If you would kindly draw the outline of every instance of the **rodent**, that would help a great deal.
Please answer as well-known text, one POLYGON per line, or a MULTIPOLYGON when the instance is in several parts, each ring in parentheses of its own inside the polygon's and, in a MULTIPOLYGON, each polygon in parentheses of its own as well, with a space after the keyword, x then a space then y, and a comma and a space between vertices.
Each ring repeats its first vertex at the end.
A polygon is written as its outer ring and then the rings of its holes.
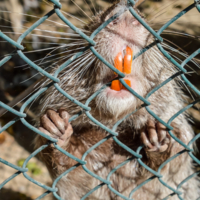
MULTIPOLYGON (((92 122, 83 114, 69 124, 69 118, 80 111, 80 107, 69 100, 52 86, 45 94, 41 102, 41 106, 45 112, 39 114, 37 121, 39 130, 52 137, 58 139, 58 145, 68 152, 80 159, 87 150, 108 135, 106 131, 100 128, 92 122)), ((143 48, 154 41, 153 37, 130 13, 127 9, 126 1, 122 0, 114 3, 111 7, 95 16, 85 29, 90 34, 107 19, 121 10, 126 11, 100 32, 94 39, 97 44, 96 49, 107 61, 114 65, 115 59, 119 52, 123 53, 127 46, 131 48, 135 55, 143 48)), ((135 152, 142 143, 145 147, 141 152, 143 162, 151 168, 156 171, 160 165, 170 157, 184 149, 181 145, 174 141, 168 133, 166 127, 152 117, 145 108, 141 108, 118 126, 117 130, 118 134, 117 138, 135 152)), ((60 87, 83 104, 90 96, 104 85, 116 78, 116 74, 89 52, 84 55, 59 74, 58 78, 61 80, 60 87), (85 63, 81 72, 78 66, 85 63), (89 56, 90 60, 84 60, 89 56)), ((174 67, 161 53, 155 46, 133 61, 131 73, 124 77, 131 82, 131 88, 144 97, 154 88, 171 76, 175 71, 174 67)), ((125 89, 118 91, 113 90, 108 86, 89 104, 92 116, 106 126, 110 128, 119 120, 141 106, 142 102, 125 89)), ((87 162, 86 167, 91 171, 106 180, 110 171, 132 155, 114 142, 111 138, 92 151, 84 158, 87 162)), ((175 113, 183 108, 183 93, 177 84, 177 80, 173 80, 161 88, 148 98, 151 104, 149 108, 166 123, 175 113)), ((58 190, 58 194, 62 199, 79 200, 87 193, 101 183, 101 182, 84 171, 81 164, 60 180, 56 186, 58 190)), ((112 188, 127 197, 133 189, 153 175, 138 163, 137 159, 133 159, 114 173, 110 178, 112 188)), ((191 159, 187 153, 183 153, 170 162, 161 170, 162 180, 175 189, 179 183, 194 172, 191 159)), ((77 163, 50 145, 41 152, 40 156, 45 163, 53 180, 77 163)), ((143 199, 148 200, 163 199, 173 192, 160 183, 157 177, 140 188, 131 197, 136 200, 143 199)), ((187 121, 185 115, 181 113, 171 124, 173 134, 186 144, 194 137, 194 133, 187 121)), ((181 197, 186 200, 197 199, 199 195, 199 183, 197 178, 193 178, 183 185, 181 189, 182 193, 181 197)), ((106 200, 123 199, 111 191, 105 184, 85 198, 91 200, 99 199, 106 200)), ((35 143, 36 148, 47 143, 47 139, 37 136, 35 143)), ((180 199, 175 195, 168 199, 180 199)))

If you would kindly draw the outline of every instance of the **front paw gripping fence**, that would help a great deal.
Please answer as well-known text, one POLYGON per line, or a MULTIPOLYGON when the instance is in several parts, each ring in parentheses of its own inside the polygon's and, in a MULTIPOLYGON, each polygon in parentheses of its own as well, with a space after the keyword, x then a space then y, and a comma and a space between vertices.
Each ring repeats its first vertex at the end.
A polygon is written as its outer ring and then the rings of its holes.
MULTIPOLYGON (((152 104, 147 100, 151 95, 176 77, 181 76, 185 83, 200 96, 200 91, 194 86, 190 82, 184 75, 187 72, 184 66, 196 56, 200 53, 200 48, 192 54, 180 64, 170 56, 168 52, 162 47, 163 38, 161 37, 161 33, 170 25, 185 14, 192 9, 198 9, 200 12, 200 1, 197 0, 170 20, 156 32, 136 13, 133 7, 137 1, 131 0, 127 0, 127 8, 132 15, 153 35, 155 39, 153 43, 141 50, 137 55, 133 57, 133 60, 142 55, 146 51, 156 45, 163 55, 178 68, 178 72, 153 89, 145 98, 136 93, 134 90, 129 87, 123 79, 125 75, 119 71, 102 57, 95 49, 96 44, 94 40, 95 36, 111 22, 125 11, 116 14, 108 19, 89 36, 85 35, 82 31, 72 24, 60 11, 62 4, 57 0, 48 0, 54 4, 54 9, 41 18, 23 33, 16 42, 0 31, 0 37, 16 47, 18 55, 28 64, 49 79, 51 79, 50 83, 42 88, 34 94, 24 103, 19 112, 3 103, 4 102, 0 102, 0 106, 17 116, 13 120, 0 129, 0 134, 2 132, 19 120, 30 129, 48 140, 49 142, 39 148, 26 159, 22 167, 19 167, 5 160, 0 158, 0 162, 18 171, 0 184, 0 189, 7 183, 23 172, 25 178, 43 188, 47 191, 37 198, 37 200, 41 199, 50 193, 52 193, 59 200, 63 199, 57 194, 56 185, 61 178, 69 173, 76 168, 81 165, 86 172, 102 182, 82 197, 81 200, 85 199, 96 190, 105 185, 114 193, 123 199, 130 200, 136 191, 143 186, 154 179, 158 179, 160 183, 167 187, 171 191, 170 195, 163 199, 167 199, 175 195, 182 200, 181 186, 199 173, 200 171, 198 171, 188 177, 184 180, 175 188, 173 188, 163 181, 161 170, 168 163, 183 153, 187 152, 192 159, 199 165, 200 161, 193 154, 192 144, 200 137, 200 133, 193 138, 188 144, 185 144, 175 136, 172 132, 173 129, 171 125, 172 121, 179 115, 184 112, 195 104, 200 101, 199 99, 191 103, 177 113, 166 123, 155 114, 148 106, 152 104), (65 92, 59 85, 58 75, 63 70, 72 62, 89 49, 102 62, 119 75, 119 80, 131 93, 142 101, 143 105, 139 108, 122 119, 117 122, 111 129, 107 127, 93 117, 90 112, 91 108, 89 106, 90 102, 106 87, 106 85, 98 91, 96 92, 83 104, 65 92), (84 154, 80 160, 67 152, 57 145, 57 140, 46 135, 30 124, 26 120, 25 108, 36 98, 47 90, 50 87, 54 87, 67 98, 82 108, 83 112, 71 117, 70 121, 74 120, 84 112, 90 120, 109 133, 108 136, 97 143, 84 153, 84 154), (52 15, 56 15, 74 31, 77 33, 89 43, 87 47, 69 59, 58 68, 53 75, 50 74, 41 68, 25 56, 23 52, 24 48, 21 44, 24 38, 52 15), (165 126, 166 126, 171 137, 177 142, 184 147, 184 150, 171 157, 162 164, 157 171, 155 171, 142 162, 142 156, 140 152, 144 146, 140 146, 136 151, 134 151, 118 140, 118 134, 116 130, 120 123, 143 107, 157 120, 165 126), (28 168, 26 167, 29 160, 51 144, 53 144, 55 148, 67 156, 78 162, 78 163, 63 173, 53 182, 52 187, 47 186, 33 179, 27 174, 28 168), (88 154, 110 138, 113 138, 114 141, 132 155, 132 157, 127 159, 126 161, 117 166, 108 174, 106 180, 87 169, 85 160, 88 154), (110 178, 115 171, 129 162, 134 159, 137 159, 138 163, 147 170, 152 173, 152 177, 151 177, 132 190, 128 198, 124 196, 113 188, 110 181, 110 178)), ((11 59, 13 55, 10 55, 3 58, 0 62, 0 67, 11 59)))

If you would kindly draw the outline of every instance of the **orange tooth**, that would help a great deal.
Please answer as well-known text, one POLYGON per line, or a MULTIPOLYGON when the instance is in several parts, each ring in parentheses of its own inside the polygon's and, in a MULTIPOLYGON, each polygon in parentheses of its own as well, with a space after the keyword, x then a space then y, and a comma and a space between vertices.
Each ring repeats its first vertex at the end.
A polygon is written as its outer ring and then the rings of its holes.
MULTIPOLYGON (((123 56, 121 51, 119 54, 118 52, 118 54, 115 58, 114 63, 114 67, 120 71, 121 72, 123 72, 123 56)), ((116 74, 118 73, 113 72, 116 74)))
POLYGON ((112 80, 111 89, 113 90, 120 91, 121 89, 121 82, 118 80, 114 80, 113 82, 112 80))
MULTIPOLYGON (((124 79, 125 83, 130 87, 131 87, 131 81, 130 80, 124 79)), ((127 90, 122 84, 121 89, 127 90)))
POLYGON ((127 46, 126 49, 126 55, 124 57, 124 71, 123 72, 127 74, 130 74, 131 72, 132 66, 133 52, 131 48, 127 46))

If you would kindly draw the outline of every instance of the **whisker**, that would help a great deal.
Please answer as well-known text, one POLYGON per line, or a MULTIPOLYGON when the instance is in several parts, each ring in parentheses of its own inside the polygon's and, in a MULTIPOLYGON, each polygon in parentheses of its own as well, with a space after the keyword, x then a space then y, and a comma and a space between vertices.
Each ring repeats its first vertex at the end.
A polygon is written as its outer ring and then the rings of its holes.
MULTIPOLYGON (((61 54, 65 53, 69 53, 69 52, 83 49, 85 47, 80 47, 82 48, 78 48, 66 51, 62 52, 61 53, 61 54)), ((41 62, 43 63, 39 63, 39 65, 42 64, 47 63, 45 62, 41 62)), ((59 58, 66 57, 66 55, 64 56, 59 57, 59 58)), ((49 58, 49 56, 47 55, 48 57, 45 58, 49 58)), ((72 55, 71 53, 70 55, 72 55)), ((49 62, 48 60, 47 62, 49 62)), ((55 59, 54 58, 54 60, 55 60, 55 59)))
MULTIPOLYGON (((42 77, 43 75, 42 76, 40 72, 37 72, 37 73, 33 75, 27 79, 23 81, 20 82, 20 84, 24 83, 36 76, 40 74, 42 77)), ((43 70, 48 70, 46 69, 50 67, 48 67, 43 70)))
POLYGON ((165 33, 167 34, 168 33, 176 35, 179 35, 183 37, 187 37, 191 38, 198 39, 200 38, 200 36, 197 36, 186 33, 179 32, 167 30, 164 30, 162 34, 166 34, 165 33))
MULTIPOLYGON (((32 17, 36 18, 40 18, 40 17, 32 15, 24 14, 25 13, 20 13, 8 11, 4 11, 0 10, 0 12, 12 13, 19 14, 32 17)), ((71 28, 67 25, 61 24, 62 23, 55 22, 51 20, 47 19, 46 21, 53 22, 62 26, 62 27, 64 26, 68 28, 71 28)), ((10 23, 12 24, 14 23, 10 20, 7 20, 1 17, 0 18, 1 19, 10 23)), ((32 31, 39 30, 45 32, 51 32, 47 30, 43 30, 41 29, 37 28, 32 31)), ((84 32, 90 32, 86 30, 80 28, 81 31, 84 32)), ((30 27, 22 26, 23 28, 27 29, 30 27)), ((51 25, 43 24, 44 27, 44 25, 47 26, 53 26, 51 25)), ((52 27, 56 27, 58 26, 54 26, 52 27)), ((60 33, 62 32, 57 32, 60 33)), ((73 34, 72 32, 71 34, 73 34)), ((77 33, 76 35, 78 35, 77 33)))
MULTIPOLYGON (((84 66, 84 67, 83 69, 82 66, 89 61, 92 57, 90 56, 93 54, 88 54, 88 56, 86 58, 84 62, 83 63, 81 59, 81 66, 80 64, 79 69, 82 68, 79 72, 77 73, 75 77, 81 75, 83 71, 84 71, 86 66, 88 65, 84 66)), ((78 71, 77 69, 76 71, 78 71)))
MULTIPOLYGON (((67 40, 76 41, 83 40, 81 37, 80 39, 70 38, 56 37, 43 35, 33 34, 28 34, 30 35, 40 37, 50 38, 57 39, 67 40)), ((13 33, 14 32, 1 32, 5 34, 13 33)), ((20 35, 24 33, 19 33, 15 32, 15 34, 19 34, 20 35)))
POLYGON ((70 73, 68 72, 73 71, 73 73, 79 70, 80 67, 81 67, 84 62, 83 61, 85 61, 88 57, 89 56, 93 54, 90 52, 88 56, 87 56, 84 55, 89 53, 87 52, 90 50, 87 51, 80 57, 70 64, 69 66, 73 65, 73 68, 70 69, 70 71, 65 72, 60 76, 63 77, 66 73, 70 73), (79 65, 79 67, 76 68, 76 67, 79 63, 78 62, 80 59, 82 61, 81 64, 82 65, 79 65))
MULTIPOLYGON (((23 13, 21 13, 10 11, 0 10, 0 12, 8 13, 13 14, 13 13, 26 16, 35 18, 40 19, 40 17, 36 16, 23 13)), ((68 25, 57 22, 49 19, 46 19, 46 21, 53 22, 53 23, 67 27, 70 27, 68 25)), ((13 23, 11 21, 8 22, 13 23)))
POLYGON ((163 11, 163 12, 156 16, 152 19, 149 21, 147 22, 150 24, 152 24, 152 20, 153 20, 159 17, 167 12, 168 11, 163 11))
POLYGON ((38 30, 42 32, 47 32, 53 34, 53 33, 62 35, 66 36, 70 36, 71 38, 71 36, 76 37, 80 37, 80 35, 76 33, 65 33, 56 31, 44 30, 36 28, 37 29, 33 29, 35 30, 33 31, 38 30))
MULTIPOLYGON (((53 63, 52 65, 54 65, 58 63, 63 60, 67 59, 75 54, 76 53, 70 53, 72 54, 68 54, 67 56, 65 55, 66 56, 62 56, 56 59, 52 59, 54 60, 58 60, 58 61, 53 63)), ((47 62, 49 62, 48 60, 47 62)), ((52 60, 51 59, 51 61, 52 61, 52 60)), ((57 68, 58 68, 58 67, 57 66, 57 68)))
MULTIPOLYGON (((54 65, 62 60, 63 60, 71 56, 72 55, 67 55, 69 56, 64 56, 66 57, 62 59, 61 60, 59 56, 59 58, 56 58, 60 60, 57 62, 55 62, 50 66, 47 67, 43 69, 46 70, 54 66, 51 66, 53 65, 54 65)), ((24 81, 23 81, 19 83, 23 83, 27 81, 40 74, 41 76, 45 76, 39 72, 37 72, 37 73, 24 81)), ((54 58, 54 60, 55 60, 55 59, 54 58)))
MULTIPOLYGON (((153 23, 155 22, 148 22, 149 24, 163 24, 169 21, 170 20, 172 19, 170 18, 165 18, 160 21, 153 23), (163 23, 161 23, 161 22, 162 22, 163 23)), ((183 16, 182 15, 182 19, 185 17, 193 16, 197 16, 200 14, 188 14, 183 16)))
POLYGON ((180 80, 178 80, 180 84, 180 88, 181 87, 181 83, 188 92, 193 100, 194 102, 195 99, 192 93, 192 92, 195 93, 195 92, 188 87, 185 82, 185 80, 184 82, 181 78, 177 78, 180 80))
MULTIPOLYGON (((176 52, 186 58, 188 57, 188 54, 186 53, 180 52, 179 50, 175 49, 172 47, 168 45, 163 43, 162 45, 163 45, 167 48, 175 52, 176 52)), ((195 58, 194 58, 190 61, 197 66, 199 69, 200 67, 200 65, 199 64, 195 62, 195 60, 200 61, 199 59, 195 58)))
POLYGON ((66 40, 75 41, 84 40, 82 38, 78 39, 70 38, 56 37, 50 36, 41 35, 33 34, 29 34, 31 35, 40 37, 53 38, 66 40))
MULTIPOLYGON (((85 61, 80 63, 82 64, 77 67, 79 69, 75 70, 71 70, 71 72, 72 73, 68 74, 68 78, 65 78, 67 79, 63 81, 61 85, 62 87, 66 82, 66 80, 67 82, 69 78, 70 80, 68 81, 71 81, 70 77, 72 77, 73 75, 73 79, 76 79, 76 83, 74 84, 74 88, 75 90, 75 86, 78 86, 76 85, 80 86, 79 82, 82 81, 82 76, 83 78, 84 72, 85 74, 90 66, 91 66, 90 63, 94 61, 95 58, 92 59, 92 61, 90 61, 92 57, 89 57, 92 55, 89 55, 85 61), (77 70, 79 72, 74 76, 74 75, 77 70), (90 62, 87 64, 85 63, 90 62)), ((74 66, 76 67, 79 63, 79 62, 74 66)), ((76 91, 72 91, 74 92, 76 91)))
MULTIPOLYGON (((177 49, 178 53, 180 51, 178 49, 179 49, 187 55, 187 52, 185 51, 179 46, 173 42, 164 38, 164 40, 173 45, 176 47, 177 47, 177 49)), ((165 45, 167 45, 166 42, 165 45)), ((171 47, 171 46, 170 45, 170 47, 171 47)), ((173 47, 172 46, 172 48, 173 48, 173 47)))
MULTIPOLYGON (((59 60, 59 61, 52 64, 53 65, 56 63, 60 62, 62 60, 66 59, 71 56, 75 54, 73 53, 71 54, 70 54, 66 56, 66 55, 56 58, 55 58, 51 60, 45 61, 47 62, 43 62, 37 65, 40 66, 43 64, 51 63, 52 61, 59 60)), ((23 70, 25 70, 30 68, 32 67, 28 67, 23 70)), ((49 67, 53 68, 55 67, 51 66, 49 67)), ((72 49, 71 51, 73 51, 72 49)), ((61 53, 63 53, 62 51, 61 53)), ((40 60, 42 60, 41 58, 40 60)), ((27 63, 26 65, 28 65, 27 63)))
MULTIPOLYGON (((54 58, 54 59, 44 62, 42 64, 46 64, 56 60, 60 60, 58 61, 63 60, 61 58, 65 57, 63 58, 68 58, 65 56, 61 56, 63 57, 54 58)), ((25 70, 31 68, 31 66, 29 67, 27 67, 22 70, 25 70)), ((56 67, 51 66, 55 64, 54 63, 50 66, 48 67, 54 68, 56 67)), ((41 68, 41 64, 39 65, 41 68)), ((27 63, 27 65, 28 65, 28 64, 27 63)))
MULTIPOLYGON (((45 51, 53 49, 55 49, 55 47, 51 47, 50 48, 40 49, 31 51, 23 52, 24 53, 29 54, 27 53, 32 53, 36 52, 45 51)), ((63 46, 59 47, 56 47, 57 48, 62 48, 63 46)))
POLYGON ((47 55, 51 55, 51 53, 62 47, 65 47, 67 45, 63 45, 65 46, 58 47, 54 49, 50 52, 42 59, 38 65, 40 65, 43 61, 44 60, 49 56, 47 55))
POLYGON ((74 0, 70 0, 84 13, 91 21, 93 21, 92 18, 89 17, 85 11, 84 12, 82 8, 80 8, 80 7, 77 3, 76 4, 74 0))
POLYGON ((91 9, 89 4, 88 4, 86 0, 83 1, 88 5, 88 6, 92 16, 94 15, 94 14, 91 9))
POLYGON ((90 0, 91 3, 94 9, 95 13, 96 15, 97 13, 97 11, 92 0, 90 0))
MULTIPOLYGON (((66 45, 63 43, 57 43, 43 42, 24 42, 23 40, 23 44, 35 44, 33 43, 43 44, 56 45, 66 45)), ((5 43, 9 41, 7 41, 0 41, 0 43, 5 43)))
MULTIPOLYGON (((87 71, 96 58, 93 58, 84 68, 83 72, 82 70, 79 76, 78 81, 82 80, 81 79, 87 71)), ((88 61, 92 58, 93 57, 91 57, 88 61)), ((94 66, 94 68, 95 68, 95 67, 94 66)), ((91 75, 92 75, 92 74, 91 73, 91 75)))
POLYGON ((65 14, 66 14, 66 15, 76 19, 81 22, 87 25, 88 24, 77 17, 75 17, 75 16, 68 13, 64 11, 60 11, 65 14))
POLYGON ((154 16, 154 17, 149 20, 148 19, 148 23, 149 23, 156 18, 157 18, 158 14, 160 17, 160 12, 161 12, 170 6, 177 3, 177 1, 175 2, 170 3, 172 2, 168 3, 165 3, 160 9, 162 10, 160 10, 157 12, 158 11, 154 11, 150 14, 153 16, 154 16), (158 13, 155 15, 154 14, 156 12, 158 13))
MULTIPOLYGON (((70 51, 77 50, 84 48, 85 47, 80 47, 82 48, 77 48, 72 50, 61 52, 58 53, 53 55, 49 55, 49 57, 48 58, 56 56, 70 51)), ((15 66, 15 68, 18 68, 23 67, 28 65, 29 64, 25 64, 20 66, 15 66)), ((42 60, 44 58, 39 59, 32 62, 36 63, 42 60)), ((76 45, 80 45, 82 43, 79 43, 76 45)), ((84 44, 83 42, 82 44, 84 44)), ((24 53, 26 53, 25 51, 24 53)), ((75 46, 75 45, 74 44, 74 46, 75 46)))
MULTIPOLYGON (((27 98, 30 96, 36 91, 40 88, 41 88, 41 86, 40 84, 38 88, 37 85, 41 82, 38 82, 33 88, 33 90, 29 91, 29 92, 26 96, 21 99, 17 101, 18 102, 13 105, 9 105, 13 108, 22 102, 27 98)), ((2 114, 1 117, 9 111, 5 110, 2 114)))
MULTIPOLYGON (((175 58, 178 62, 179 61, 180 64, 184 61, 182 60, 176 56, 172 53, 168 52, 170 55, 171 53, 171 56, 175 58)), ((185 65, 192 70, 194 71, 192 72, 195 72, 194 69, 187 64, 185 65)), ((187 58, 189 56, 184 56, 187 58)))
POLYGON ((48 6, 53 7, 53 3, 52 5, 51 3, 46 1, 47 0, 43 0, 41 1, 45 2, 48 6))

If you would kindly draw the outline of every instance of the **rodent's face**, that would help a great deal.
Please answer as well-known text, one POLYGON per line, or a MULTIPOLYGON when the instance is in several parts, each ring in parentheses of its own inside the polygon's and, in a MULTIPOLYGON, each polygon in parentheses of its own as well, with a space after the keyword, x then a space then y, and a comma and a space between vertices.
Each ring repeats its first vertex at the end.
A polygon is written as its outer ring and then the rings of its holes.
MULTIPOLYGON (((97 35, 96 40, 98 45, 97 50, 107 61, 111 63, 116 67, 116 60, 121 53, 123 61, 124 68, 125 66, 125 59, 127 47, 132 50, 133 56, 137 54, 140 50, 146 46, 149 38, 149 33, 131 14, 127 9, 126 5, 122 1, 116 5, 111 12, 108 13, 103 20, 105 21, 115 14, 122 10, 126 10, 125 12, 112 22, 103 30, 97 35)), ((138 105, 138 99, 125 89, 121 89, 120 91, 117 91, 111 87, 107 87, 103 92, 98 95, 97 100, 97 104, 101 110, 107 111, 115 116, 119 116, 123 113, 130 112, 130 110, 134 110, 138 105)), ((125 73, 126 77, 125 76, 124 80, 128 80, 132 89, 142 96, 143 96, 147 90, 148 84, 144 74, 143 65, 143 60, 141 55, 131 63, 131 73, 125 73)), ((99 75, 96 80, 104 84, 113 80, 117 75, 106 66, 101 63, 103 62, 98 62, 98 69, 99 75)))

